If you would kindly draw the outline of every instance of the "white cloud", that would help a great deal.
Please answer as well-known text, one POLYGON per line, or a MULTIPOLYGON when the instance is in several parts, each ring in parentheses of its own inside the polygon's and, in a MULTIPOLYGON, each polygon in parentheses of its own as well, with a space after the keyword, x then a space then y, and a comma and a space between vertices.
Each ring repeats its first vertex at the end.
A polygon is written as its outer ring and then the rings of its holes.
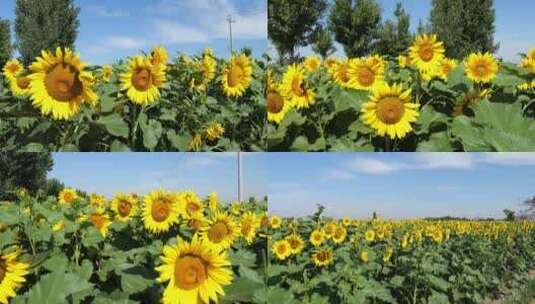
POLYGON ((492 164, 501 165, 527 166, 535 166, 535 153, 499 153, 493 152, 495 153, 485 153, 482 158, 481 162, 492 164))
POLYGON ((416 168, 420 167, 424 169, 440 169, 444 168, 463 169, 470 169, 473 165, 473 158, 471 154, 465 153, 420 153, 416 158, 416 163, 412 165, 407 165, 409 168, 413 166, 416 168))
POLYGON ((204 43, 210 40, 209 39, 205 32, 197 28, 185 25, 180 24, 172 21, 164 20, 157 20, 153 22, 155 34, 161 41, 164 41, 168 44, 191 43, 204 43))
POLYGON ((386 162, 380 160, 369 158, 358 157, 351 162, 348 167, 354 172, 370 174, 386 174, 394 172, 399 170, 400 168, 399 166, 386 162))
POLYGON ((122 17, 126 17, 130 16, 130 13, 124 10, 112 10, 102 5, 93 5, 86 8, 90 11, 94 13, 99 16, 104 17, 115 17, 113 18, 122 17))
POLYGON ((132 49, 141 48, 147 45, 146 41, 142 39, 126 36, 120 36, 116 35, 118 36, 112 36, 107 39, 104 44, 110 48, 117 49, 132 49))

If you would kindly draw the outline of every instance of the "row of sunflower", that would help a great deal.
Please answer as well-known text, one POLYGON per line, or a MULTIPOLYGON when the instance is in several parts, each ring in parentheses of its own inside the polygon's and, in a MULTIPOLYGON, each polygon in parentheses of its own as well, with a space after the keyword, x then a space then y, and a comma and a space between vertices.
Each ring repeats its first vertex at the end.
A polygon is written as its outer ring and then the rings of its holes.
MULTIPOLYGON (((242 108, 252 112, 263 105, 252 99, 255 92, 251 88, 254 84, 254 69, 258 69, 259 62, 244 53, 234 55, 227 60, 217 59, 210 48, 205 49, 200 56, 189 56, 182 54, 171 59, 165 47, 157 46, 148 53, 137 55, 112 65, 92 66, 81 60, 80 55, 67 48, 57 48, 55 52, 45 51, 27 68, 16 59, 8 61, 3 68, 3 78, 7 83, 7 90, 0 92, 0 97, 12 100, 0 106, 0 113, 3 118, 14 120, 11 128, 32 123, 21 132, 43 128, 38 124, 57 126, 60 133, 64 131, 66 123, 73 124, 74 134, 58 134, 57 141, 50 144, 61 144, 60 139, 67 135, 77 138, 84 136, 81 132, 93 125, 83 126, 88 116, 94 124, 102 123, 112 136, 129 137, 130 141, 125 143, 131 150, 139 150, 132 141, 137 137, 134 131, 146 131, 149 127, 138 127, 141 115, 147 115, 149 120, 146 125, 154 129, 167 128, 157 133, 147 131, 149 137, 168 135, 168 140, 172 142, 188 140, 190 144, 180 149, 198 150, 204 142, 214 144, 226 135, 230 140, 245 141, 250 134, 237 134, 242 123, 232 111, 242 108), (179 135, 185 139, 176 139, 179 135)), ((102 137, 102 135, 88 136, 89 138, 102 137)), ((111 141, 102 144, 110 146, 111 141)), ((56 149, 65 148, 59 145, 56 149)), ((246 145, 250 143, 237 143, 246 145)), ((20 138, 13 141, 19 142, 20 138)))
MULTIPOLYGON (((340 144, 340 134, 356 131, 365 137, 360 147, 375 145, 374 136, 381 141, 402 143, 405 138, 429 131, 419 129, 422 125, 426 127, 428 116, 441 116, 446 122, 446 128, 451 128, 447 123, 459 116, 473 116, 472 109, 484 100, 508 103, 515 99, 524 100, 526 96, 532 95, 535 76, 535 48, 528 53, 518 66, 500 62, 490 53, 473 53, 466 57, 462 64, 445 56, 444 44, 434 35, 423 34, 416 38, 405 54, 399 54, 397 61, 376 55, 358 58, 343 59, 330 57, 322 61, 318 56, 309 56, 301 63, 296 63, 286 67, 274 65, 268 70, 267 89, 267 102, 268 120, 272 122, 270 136, 274 145, 269 149, 284 149, 291 139, 279 138, 284 131, 300 140, 305 135, 313 148, 320 140, 322 149, 329 149, 327 141, 335 142, 331 145, 340 144), (302 128, 296 132, 289 128, 292 123, 302 128), (425 108, 425 118, 418 118, 425 108), (285 120, 289 112, 294 112, 289 118, 285 120), (506 93, 512 98, 503 98, 506 93)), ((361 138, 355 134, 348 134, 346 140, 357 142, 361 138)))
POLYGON ((282 218, 273 214, 270 219, 269 234, 272 266, 277 269, 270 278, 272 285, 276 288, 288 290, 288 295, 298 302, 313 299, 317 301, 344 303, 364 302, 395 303, 480 303, 485 299, 497 297, 503 291, 525 282, 529 271, 535 264, 532 259, 535 255, 535 223, 528 221, 509 222, 497 221, 420 220, 381 220, 377 218, 370 220, 318 218, 282 218))
POLYGON ((48 277, 63 269, 61 275, 66 277, 76 274, 79 267, 89 267, 84 282, 77 282, 79 290, 85 286, 94 291, 86 294, 77 294, 80 300, 98 301, 122 294, 125 301, 140 301, 146 303, 210 303, 225 300, 226 295, 234 300, 251 302, 253 294, 264 286, 262 282, 240 287, 246 279, 242 277, 244 273, 261 278, 259 259, 267 251, 265 238, 268 221, 265 203, 247 203, 221 204, 215 192, 204 200, 192 191, 177 192, 155 190, 142 197, 132 193, 117 193, 110 201, 97 194, 83 196, 73 189, 67 188, 62 190, 57 199, 49 198, 42 202, 21 192, 18 204, 8 203, 0 206, 4 216, 0 216, 0 230, 2 234, 0 245, 0 303, 8 303, 11 297, 22 303, 35 303, 48 300, 55 303, 51 298, 69 296, 68 292, 49 295, 38 295, 37 289, 43 289, 48 277), (248 299, 234 298, 233 292, 250 295, 248 299), (136 269, 145 269, 141 276, 131 277, 136 269), (130 293, 126 293, 132 284, 136 287, 130 293), (124 270, 125 265, 131 265, 130 270, 124 270), (109 273, 102 270, 107 267, 111 268, 109 273))

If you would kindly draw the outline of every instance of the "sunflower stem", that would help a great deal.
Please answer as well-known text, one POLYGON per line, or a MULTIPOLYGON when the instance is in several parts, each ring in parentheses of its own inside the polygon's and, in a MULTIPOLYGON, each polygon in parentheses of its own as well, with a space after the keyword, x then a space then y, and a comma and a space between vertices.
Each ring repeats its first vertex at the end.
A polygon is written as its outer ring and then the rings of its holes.
POLYGON ((384 152, 392 152, 392 144, 391 140, 388 136, 386 137, 385 138, 385 148, 384 152))

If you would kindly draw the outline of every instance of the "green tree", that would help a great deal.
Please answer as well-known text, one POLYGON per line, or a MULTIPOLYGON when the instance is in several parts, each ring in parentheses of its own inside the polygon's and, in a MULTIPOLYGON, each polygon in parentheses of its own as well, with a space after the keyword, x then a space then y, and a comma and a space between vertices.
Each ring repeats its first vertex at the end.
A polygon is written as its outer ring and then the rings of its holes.
POLYGON ((0 153, 0 200, 13 199, 14 193, 22 187, 27 189, 30 193, 34 193, 46 183, 47 172, 51 170, 53 166, 53 161, 50 153, 30 153, 9 152, 5 153, 0 153))
POLYGON ((80 11, 79 7, 76 7, 73 0, 17 0, 15 12, 16 16, 15 23, 16 45, 21 55, 23 63, 28 65, 40 54, 41 50, 55 50, 56 47, 68 47, 73 49, 76 38, 78 34, 79 22, 78 16, 80 11))
POLYGON ((494 43, 495 19, 494 0, 433 0, 431 14, 430 13, 431 31, 437 34, 439 39, 444 42, 447 57, 462 59, 470 53, 480 51, 493 53, 498 49, 498 45, 494 43))
POLYGON ((419 19, 419 21, 417 29, 417 34, 420 35, 424 34, 428 32, 430 32, 429 27, 429 26, 424 25, 424 24, 422 20, 423 19, 419 19))
POLYGON ((312 36, 316 31, 318 25, 318 21, 323 14, 327 6, 326 0, 270 0, 268 3, 268 32, 269 38, 277 50, 281 61, 287 60, 292 61, 297 60, 296 53, 297 48, 306 45, 312 40, 312 36))
POLYGON ((324 59, 333 54, 336 50, 332 36, 331 32, 326 27, 320 26, 317 30, 313 38, 313 42, 312 49, 314 52, 318 54, 324 59))
POLYGON ((330 28, 334 35, 336 41, 343 45, 345 53, 349 57, 358 57, 367 55, 373 51, 378 35, 381 19, 381 9, 376 0, 335 0, 330 10, 329 23, 330 28))
POLYGON ((0 19, 0 68, 4 66, 7 61, 11 58, 12 54, 12 48, 11 37, 10 24, 8 20, 6 20, 0 19))
POLYGON ((507 209, 504 209, 503 211, 505 216, 505 220, 508 221, 514 221, 515 219, 515 212, 511 210, 507 209))
POLYGON ((410 26, 410 17, 403 8, 401 3, 397 2, 395 13, 396 21, 388 20, 381 26, 379 33, 379 38, 377 42, 377 50, 380 54, 392 56, 396 56, 403 52, 405 52, 411 43, 412 37, 409 30, 410 26))

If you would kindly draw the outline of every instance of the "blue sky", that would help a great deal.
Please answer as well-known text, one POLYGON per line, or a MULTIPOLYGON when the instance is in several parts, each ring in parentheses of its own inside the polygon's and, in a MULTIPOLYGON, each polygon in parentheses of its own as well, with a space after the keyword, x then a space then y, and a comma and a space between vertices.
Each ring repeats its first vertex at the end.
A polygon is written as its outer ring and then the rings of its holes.
MULTIPOLYGON (((505 0, 495 0, 496 20, 495 25, 496 27, 495 40, 501 44, 497 54, 502 57, 507 61, 519 62, 518 53, 526 53, 530 48, 535 47, 535 32, 529 24, 535 9, 535 1, 527 0, 519 0, 515 1, 505 0)), ((427 23, 431 6, 431 0, 401 0, 402 5, 411 16, 411 27, 414 32, 420 19, 425 23, 427 23)), ((383 11, 382 16, 383 20, 395 18, 393 14, 398 0, 378 0, 383 11)), ((311 53, 310 47, 302 50, 302 54, 307 55, 311 53)), ((270 53, 275 52, 270 44, 270 53)), ((340 51, 336 54, 343 56, 343 52, 340 51)))
POLYGON ((316 209, 316 204, 320 203, 326 206, 328 215, 336 217, 347 215, 360 218, 369 218, 374 210, 386 218, 407 218, 431 216, 503 217, 502 209, 509 208, 515 210, 522 209, 521 202, 535 194, 535 154, 508 154, 494 153, 490 154, 466 153, 391 153, 387 154, 373 153, 269 153, 259 157, 257 161, 269 163, 270 170, 265 174, 269 184, 269 213, 290 216, 299 216, 312 214, 316 209))
MULTIPOLYGON (((204 197, 213 191, 218 193, 221 199, 226 202, 232 202, 237 200, 237 160, 236 153, 53 153, 54 167, 49 174, 50 178, 58 178, 68 186, 91 192, 100 193, 110 198, 116 192, 135 192, 141 194, 162 187, 169 190, 194 190, 204 197)), ((245 199, 253 195, 260 199, 267 195, 263 164, 255 163, 255 154, 243 153, 243 160, 244 168, 243 172, 244 194, 245 199)))
MULTIPOLYGON (((97 0, 75 0, 76 4, 81 7, 80 24, 80 31, 76 45, 78 51, 82 53, 82 59, 94 64, 112 63, 117 59, 136 54, 141 50, 148 51, 154 44, 161 44, 168 48, 173 55, 179 52, 191 54, 200 52, 204 47, 212 47, 219 57, 229 56, 228 24, 226 20, 228 14, 232 14, 235 20, 234 26, 234 50, 247 46, 252 47, 255 56, 259 56, 267 49, 267 11, 266 0, 97 0)), ((0 18, 14 19, 15 0, 1 0, 0 5, 0 18)))

